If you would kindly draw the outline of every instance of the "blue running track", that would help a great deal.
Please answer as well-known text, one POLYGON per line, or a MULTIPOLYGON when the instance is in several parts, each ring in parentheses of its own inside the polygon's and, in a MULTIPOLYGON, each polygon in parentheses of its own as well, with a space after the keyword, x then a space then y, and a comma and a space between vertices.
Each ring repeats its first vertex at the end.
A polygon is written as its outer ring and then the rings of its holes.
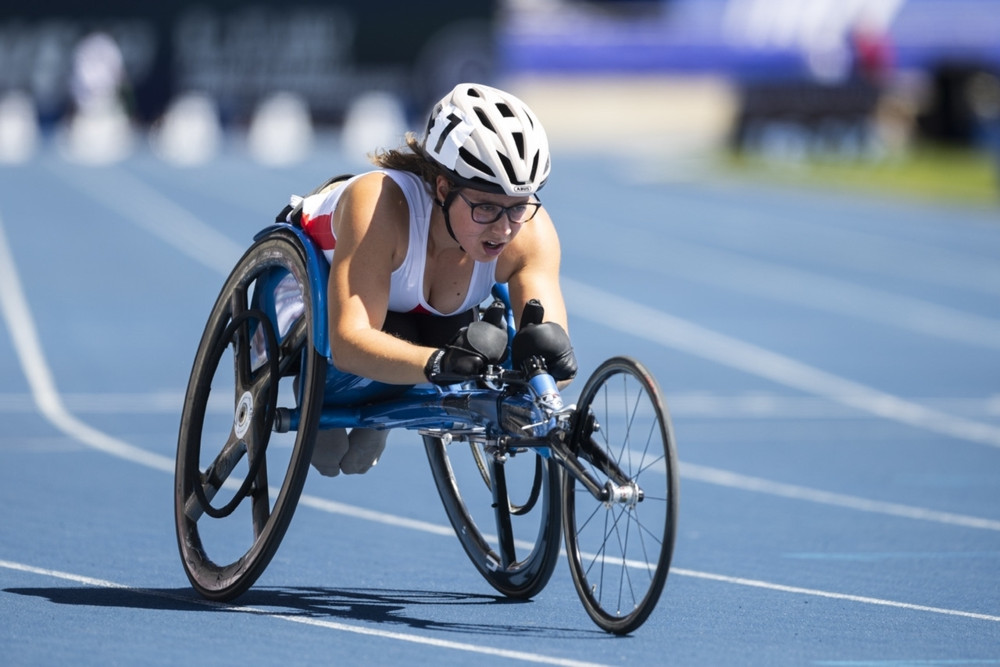
POLYGON ((202 327, 225 275, 252 238, 293 193, 303 193, 330 174, 363 169, 331 149, 308 164, 284 169, 261 168, 234 149, 203 167, 179 170, 146 153, 110 167, 78 167, 49 152, 0 172, 0 653, 4 665, 546 664, 565 665, 1000 665, 1000 212, 734 183, 704 175, 682 183, 659 180, 656 171, 577 156, 562 157, 542 197, 561 230, 571 331, 585 377, 606 357, 627 353, 647 363, 662 385, 672 411, 682 465, 680 524, 674 566, 659 605, 647 624, 626 639, 600 633, 581 608, 563 561, 546 589, 531 602, 505 602, 477 575, 449 529, 416 434, 393 433, 384 459, 369 474, 355 478, 311 476, 288 535, 262 579, 233 605, 205 604, 189 587, 177 553, 172 516, 172 465, 183 392, 202 327))

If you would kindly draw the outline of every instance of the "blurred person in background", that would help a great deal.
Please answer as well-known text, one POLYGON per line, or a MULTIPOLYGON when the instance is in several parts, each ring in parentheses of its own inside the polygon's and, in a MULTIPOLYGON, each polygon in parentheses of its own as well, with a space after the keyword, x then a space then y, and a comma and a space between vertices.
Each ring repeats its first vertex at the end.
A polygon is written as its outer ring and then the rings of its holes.
POLYGON ((111 106, 122 108, 128 85, 122 53, 114 39, 106 33, 99 32, 90 34, 83 38, 75 49, 70 87, 75 106, 79 113, 111 106))
POLYGON ((121 160, 131 152, 134 141, 134 130, 131 123, 129 105, 131 91, 121 50, 115 40, 107 33, 97 32, 85 36, 75 48, 70 83, 74 109, 63 131, 62 143, 67 156, 75 161, 94 164, 105 164, 121 160))
POLYGON ((894 46, 885 26, 863 15, 855 24, 849 35, 855 76, 877 87, 886 85, 894 67, 894 46))
MULTIPOLYGON (((327 404, 356 405, 418 383, 450 384, 478 375, 487 364, 500 362, 507 350, 507 331, 492 309, 479 321, 476 307, 490 296, 494 283, 508 283, 515 321, 522 324, 512 343, 514 367, 527 357, 542 356, 555 380, 568 381, 576 374, 577 364, 567 331, 567 314, 559 283, 560 246, 554 223, 536 196, 551 172, 548 141, 541 123, 521 100, 495 88, 471 83, 458 85, 434 106, 422 139, 409 132, 404 147, 376 152, 371 159, 379 169, 353 177, 338 178, 305 198, 296 198, 278 218, 298 223, 315 239, 331 262, 328 289, 331 358, 327 379, 327 404), (543 308, 527 305, 535 299, 543 308)), ((339 428, 319 431, 311 463, 324 475, 365 473, 376 463, 386 444, 387 430, 339 428)))

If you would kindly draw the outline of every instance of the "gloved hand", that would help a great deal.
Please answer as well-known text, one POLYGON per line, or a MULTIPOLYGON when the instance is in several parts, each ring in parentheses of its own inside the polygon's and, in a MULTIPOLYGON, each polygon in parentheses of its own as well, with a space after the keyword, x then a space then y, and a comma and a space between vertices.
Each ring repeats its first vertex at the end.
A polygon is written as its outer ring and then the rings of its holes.
POLYGON ((541 322, 545 311, 537 300, 530 300, 522 314, 521 325, 512 342, 512 360, 514 368, 518 368, 529 358, 535 356, 541 357, 545 362, 548 371, 556 381, 572 379, 577 374, 578 364, 568 334, 557 322, 541 322))
POLYGON ((450 384, 463 381, 479 375, 488 363, 499 363, 505 356, 507 349, 507 331, 485 321, 477 321, 461 329, 445 347, 437 350, 429 357, 424 370, 428 380, 436 384, 450 384))

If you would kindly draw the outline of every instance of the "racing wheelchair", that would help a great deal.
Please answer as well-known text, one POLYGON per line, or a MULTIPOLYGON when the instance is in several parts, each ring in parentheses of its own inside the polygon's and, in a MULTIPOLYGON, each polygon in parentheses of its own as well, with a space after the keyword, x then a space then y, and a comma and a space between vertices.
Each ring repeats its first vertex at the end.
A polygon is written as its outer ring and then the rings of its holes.
MULTIPOLYGON (((427 384, 396 388, 380 399, 348 406, 330 400, 325 376, 330 355, 325 298, 329 264, 311 238, 297 225, 277 222, 260 232, 228 277, 212 310, 197 351, 185 396, 176 457, 174 500, 176 532, 183 567, 196 592, 213 601, 231 601, 253 586, 274 556, 300 500, 318 430, 337 427, 404 429, 421 435, 431 471, 448 518, 469 559, 487 582, 506 597, 525 599, 537 595, 549 581, 558 560, 562 533, 574 585, 589 616, 606 632, 625 635, 642 625, 656 605, 668 574, 676 535, 679 483, 675 444, 668 411, 655 379, 640 363, 626 356, 607 359, 586 381, 575 405, 566 405, 542 359, 529 359, 520 369, 491 364, 478 378, 445 387, 427 384)), ((508 331, 515 329, 505 285, 496 285, 494 295, 505 306, 508 331)))

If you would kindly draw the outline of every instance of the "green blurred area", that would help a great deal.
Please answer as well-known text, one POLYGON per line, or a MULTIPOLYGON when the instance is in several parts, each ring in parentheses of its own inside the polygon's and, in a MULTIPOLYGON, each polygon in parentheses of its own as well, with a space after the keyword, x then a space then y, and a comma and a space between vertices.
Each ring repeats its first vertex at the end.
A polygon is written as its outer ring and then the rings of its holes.
POLYGON ((844 189, 913 199, 979 206, 1000 206, 1000 177, 997 170, 998 158, 986 152, 923 144, 912 149, 904 156, 878 161, 850 160, 833 158, 815 158, 792 162, 782 162, 748 154, 730 155, 723 161, 722 168, 730 175, 742 178, 762 179, 783 184, 844 189))

